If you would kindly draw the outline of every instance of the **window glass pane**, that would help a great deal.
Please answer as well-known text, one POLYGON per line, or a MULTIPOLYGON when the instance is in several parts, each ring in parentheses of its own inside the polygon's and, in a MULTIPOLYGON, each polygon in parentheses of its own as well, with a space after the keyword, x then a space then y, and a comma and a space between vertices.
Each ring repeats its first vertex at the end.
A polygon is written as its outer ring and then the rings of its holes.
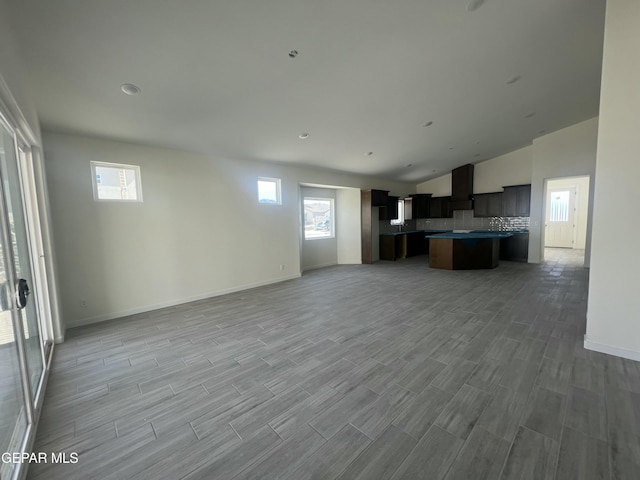
POLYGON ((278 179, 258 178, 258 199, 259 203, 272 204, 281 204, 280 197, 280 180, 278 179))
POLYGON ((312 198, 304 197, 304 239, 329 238, 334 237, 333 216, 333 199, 312 198))
POLYGON ((138 166, 111 164, 92 162, 92 167, 94 178, 94 198, 97 200, 140 201, 142 201, 142 195, 140 181, 140 170, 138 166))
POLYGON ((404 213, 405 203, 403 199, 399 199, 398 202, 398 217, 390 221, 391 225, 404 225, 404 213))
POLYGON ((570 191, 560 191, 558 192, 553 192, 551 196, 550 211, 549 217, 549 221, 554 222, 564 222, 568 221, 569 217, 569 209, 570 191))

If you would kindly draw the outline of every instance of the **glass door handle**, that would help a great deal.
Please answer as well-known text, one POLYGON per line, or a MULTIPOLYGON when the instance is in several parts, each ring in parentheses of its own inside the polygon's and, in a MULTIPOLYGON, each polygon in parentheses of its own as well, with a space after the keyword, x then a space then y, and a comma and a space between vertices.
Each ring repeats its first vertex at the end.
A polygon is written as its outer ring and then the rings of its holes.
POLYGON ((30 290, 26 280, 24 279, 19 279, 16 286, 16 305, 18 309, 22 309, 26 307, 28 298, 30 294, 30 290))

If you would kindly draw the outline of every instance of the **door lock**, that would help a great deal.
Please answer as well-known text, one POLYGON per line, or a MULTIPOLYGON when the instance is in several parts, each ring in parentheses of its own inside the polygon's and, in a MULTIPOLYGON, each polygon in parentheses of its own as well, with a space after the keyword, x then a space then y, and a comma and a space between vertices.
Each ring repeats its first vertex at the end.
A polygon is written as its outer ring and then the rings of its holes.
POLYGON ((16 286, 16 305, 18 309, 22 309, 26 307, 28 298, 30 294, 30 290, 26 280, 24 279, 19 279, 16 286))

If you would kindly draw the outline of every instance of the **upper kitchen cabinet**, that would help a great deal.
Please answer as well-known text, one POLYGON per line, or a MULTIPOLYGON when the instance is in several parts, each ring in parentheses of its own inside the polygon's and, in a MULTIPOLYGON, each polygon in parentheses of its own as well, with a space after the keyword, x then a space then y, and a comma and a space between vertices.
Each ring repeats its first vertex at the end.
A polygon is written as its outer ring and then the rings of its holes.
POLYGON ((411 210, 411 219, 424 219, 430 217, 430 201, 432 194, 414 194, 410 196, 411 210))
POLYGON ((503 192, 495 192, 493 193, 476 194, 474 197, 474 217, 493 217, 502 216, 503 206, 503 192))
POLYGON ((429 218, 452 218, 451 197, 433 197, 430 199, 429 218))
POLYGON ((388 203, 388 191, 378 190, 372 189, 371 191, 370 189, 371 205, 373 207, 386 207, 388 203))
POLYGON ((398 205, 399 197, 395 196, 387 196, 387 201, 383 208, 379 208, 379 220, 393 220, 398 218, 398 205))
POLYGON ((530 205, 531 187, 530 183, 525 185, 507 186, 503 187, 504 191, 502 195, 502 215, 506 217, 526 216, 530 216, 530 205))

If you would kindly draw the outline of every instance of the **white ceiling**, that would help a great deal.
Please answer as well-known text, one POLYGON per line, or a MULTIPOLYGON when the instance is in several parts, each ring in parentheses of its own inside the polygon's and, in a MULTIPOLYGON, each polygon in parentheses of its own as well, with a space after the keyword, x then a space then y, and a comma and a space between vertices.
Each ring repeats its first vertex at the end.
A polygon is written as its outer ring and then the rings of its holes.
POLYGON ((43 128, 171 147, 231 158, 291 162, 414 182, 437 176, 465 163, 475 163, 529 144, 536 137, 598 114, 605 0, 487 0, 478 10, 469 12, 467 0, 11 0, 13 22, 22 50, 43 128), (126 96, 119 90, 122 83, 134 83, 143 90, 137 97, 126 96), (311 134, 305 141, 297 138, 302 131, 311 134), (295 59, 288 56, 293 48, 300 53, 295 59), (506 84, 514 76, 522 77, 516 83, 506 84))

